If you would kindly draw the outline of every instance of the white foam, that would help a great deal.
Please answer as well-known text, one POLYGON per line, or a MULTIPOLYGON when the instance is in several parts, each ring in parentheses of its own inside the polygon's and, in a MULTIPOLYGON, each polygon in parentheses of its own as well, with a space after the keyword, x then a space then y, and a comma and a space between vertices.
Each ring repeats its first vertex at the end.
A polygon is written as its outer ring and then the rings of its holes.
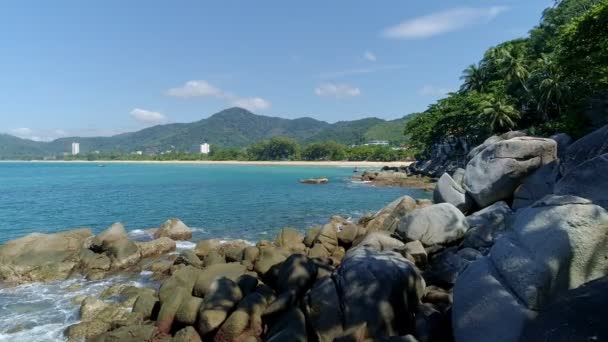
POLYGON ((196 244, 190 241, 176 241, 176 248, 178 251, 185 250, 191 250, 195 248, 196 244))

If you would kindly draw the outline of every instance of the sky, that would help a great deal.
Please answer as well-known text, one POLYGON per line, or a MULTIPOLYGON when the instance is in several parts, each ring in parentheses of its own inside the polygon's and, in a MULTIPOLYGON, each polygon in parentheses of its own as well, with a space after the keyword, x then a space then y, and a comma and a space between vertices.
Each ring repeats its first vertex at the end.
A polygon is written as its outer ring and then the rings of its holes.
POLYGON ((309 117, 332 122, 370 117, 390 119, 425 110, 428 105, 459 87, 462 69, 480 59, 486 49, 501 42, 523 36, 539 22, 542 11, 553 2, 548 0, 385 0, 234 1, 157 0, 51 1, 8 0, 0 3, 0 131, 33 140, 49 140, 65 136, 86 136, 109 135, 136 130, 161 123, 198 121, 228 107, 240 106, 259 114, 288 118, 309 117))

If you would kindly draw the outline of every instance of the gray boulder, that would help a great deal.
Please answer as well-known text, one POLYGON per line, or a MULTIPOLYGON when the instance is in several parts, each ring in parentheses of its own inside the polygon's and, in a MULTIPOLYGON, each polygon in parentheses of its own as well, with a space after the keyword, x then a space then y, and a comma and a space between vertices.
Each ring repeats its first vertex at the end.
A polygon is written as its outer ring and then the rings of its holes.
POLYGON ((387 251, 380 252, 366 247, 360 246, 349 250, 340 267, 330 277, 326 277, 317 282, 306 297, 306 314, 317 339, 321 341, 331 341, 349 331, 359 331, 363 337, 375 340, 392 336, 400 336, 413 332, 414 324, 413 313, 424 293, 424 281, 414 265, 398 253, 387 251))
POLYGON ((559 158, 562 159, 565 154, 568 147, 572 144, 573 140, 570 136, 564 133, 559 133, 550 137, 550 139, 552 139, 556 141, 557 145, 557 153, 559 158))
POLYGON ((535 319, 526 326, 520 340, 521 341, 581 342, 594 341, 608 341, 608 326, 605 322, 605 318, 608 317, 608 276, 603 278, 590 282, 578 288, 569 291, 555 301, 545 307, 535 319))
POLYGON ((556 185, 554 191, 558 195, 572 195, 582 197, 590 200, 594 203, 608 210, 608 176, 608 153, 602 155, 582 163, 566 174, 556 185))
POLYGON ((577 166, 586 161, 594 158, 603 154, 608 153, 608 125, 607 125, 587 135, 571 144, 567 149, 562 159, 561 170, 562 175, 565 175, 571 171, 577 166))
POLYGON ((101 252, 105 250, 106 246, 111 243, 123 239, 128 239, 128 235, 124 227, 121 223, 115 223, 101 233, 94 237, 91 244, 91 249, 97 252, 101 252))
POLYGON ((471 201, 468 197, 465 190, 448 174, 444 173, 438 181, 433 194, 433 199, 435 203, 449 203, 455 206, 464 213, 467 213, 471 208, 471 201))
POLYGON ((465 170, 462 168, 457 168, 452 175, 453 180, 460 186, 462 186, 463 182, 464 182, 465 170))
POLYGON ((464 187, 467 192, 475 201, 479 207, 484 208, 498 201, 511 198, 515 190, 527 176, 542 166, 556 159, 557 145, 554 140, 528 137, 519 137, 511 139, 500 141, 487 147, 473 158, 467 165, 465 174, 464 187))
POLYGON ((521 208, 530 206, 547 195, 552 194, 555 185, 559 177, 559 160, 554 160, 535 171, 523 181, 521 185, 516 189, 513 195, 513 201, 512 208, 516 210, 521 208))
POLYGON ((397 229, 396 234, 403 239, 409 241, 414 240, 418 240, 425 245, 430 245, 448 243, 459 239, 463 237, 469 227, 465 217, 461 211, 453 205, 448 203, 441 203, 415 210, 402 218, 397 229))
POLYGON ((480 153, 488 147, 496 143, 504 140, 504 139, 498 136, 492 136, 488 138, 482 143, 474 148, 468 153, 467 158, 469 161, 471 160, 480 153))
POLYGON ((605 261, 608 257, 608 212, 586 199, 572 196, 549 196, 530 207, 522 209, 515 214, 509 232, 495 242, 488 255, 470 264, 458 278, 454 287, 453 330, 456 341, 517 341, 525 323, 531 319, 550 301, 587 282, 606 275, 605 261))
POLYGON ((410 212, 416 209, 417 205, 416 200, 409 196, 403 196, 390 203, 375 214, 371 220, 367 223, 366 227, 368 231, 385 231, 394 232, 396 229, 400 219, 410 212))
POLYGON ((503 200, 471 215, 466 218, 470 228, 466 233, 462 244, 463 246, 480 250, 491 247, 496 239, 506 232, 508 220, 512 217, 513 212, 509 206, 503 200))

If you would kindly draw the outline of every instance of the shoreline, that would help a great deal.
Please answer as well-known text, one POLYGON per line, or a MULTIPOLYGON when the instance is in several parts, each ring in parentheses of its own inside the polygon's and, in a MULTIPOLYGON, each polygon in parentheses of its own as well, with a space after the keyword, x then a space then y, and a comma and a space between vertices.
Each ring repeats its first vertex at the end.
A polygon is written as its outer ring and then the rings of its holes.
POLYGON ((344 167, 380 167, 387 166, 392 167, 407 166, 413 163, 412 161, 380 162, 362 161, 208 161, 204 160, 184 161, 175 160, 171 161, 143 160, 99 160, 95 161, 77 160, 72 161, 60 160, 33 160, 29 161, 17 160, 1 160, 0 164, 5 163, 59 163, 106 164, 182 164, 205 165, 243 165, 266 166, 321 166, 344 167))

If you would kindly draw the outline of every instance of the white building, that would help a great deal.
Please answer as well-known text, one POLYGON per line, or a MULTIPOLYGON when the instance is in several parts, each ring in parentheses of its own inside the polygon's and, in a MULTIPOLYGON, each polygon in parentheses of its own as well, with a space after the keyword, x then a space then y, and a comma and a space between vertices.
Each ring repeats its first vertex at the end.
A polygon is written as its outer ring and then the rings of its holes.
POLYGON ((78 155, 80 152, 80 144, 77 142, 73 142, 71 148, 71 154, 74 155, 78 155))
POLYGON ((200 145, 200 153, 203 154, 209 154, 210 152, 210 145, 207 143, 205 143, 200 145))
POLYGON ((371 140, 373 141, 369 141, 366 145, 365 143, 364 146, 388 146, 389 144, 389 142, 388 141, 380 140, 371 140))

